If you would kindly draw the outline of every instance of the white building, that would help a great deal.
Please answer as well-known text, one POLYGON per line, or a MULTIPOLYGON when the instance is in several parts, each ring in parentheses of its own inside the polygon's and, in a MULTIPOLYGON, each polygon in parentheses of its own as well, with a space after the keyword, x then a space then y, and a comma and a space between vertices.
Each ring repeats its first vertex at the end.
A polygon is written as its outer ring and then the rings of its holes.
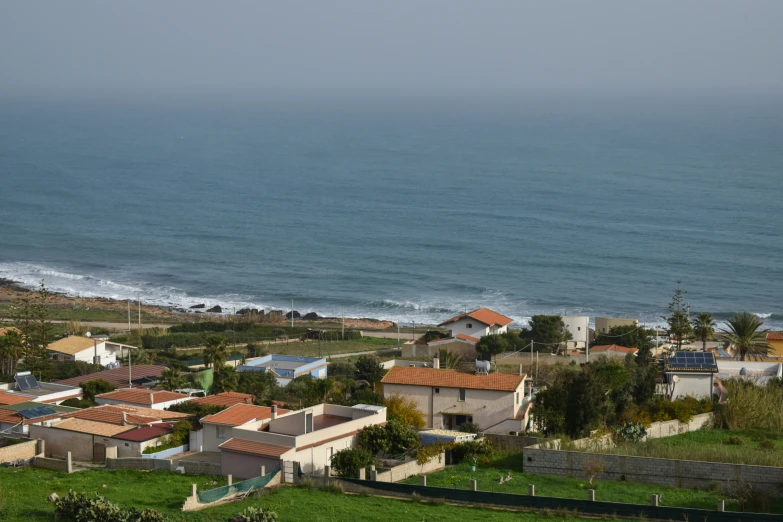
POLYGON ((47 348, 52 358, 61 361, 79 361, 106 366, 114 365, 118 357, 122 358, 130 349, 135 351, 136 347, 94 338, 95 337, 70 336, 51 343, 47 348))
POLYGON ((589 316, 561 316, 562 320, 565 325, 566 329, 571 335, 571 340, 566 343, 568 348, 574 349, 585 348, 589 340, 589 316))
POLYGON ((447 326, 450 330, 450 337, 470 340, 475 342, 482 337, 488 335, 505 333, 509 324, 514 320, 486 308, 481 308, 476 310, 453 317, 443 322, 438 326, 447 326))
MULTIPOLYGON (((202 443, 203 451, 210 452, 218 452, 221 444, 232 438, 232 428, 259 421, 272 419, 272 408, 247 404, 235 404, 217 413, 203 417, 200 421, 202 425, 202 443)), ((289 413, 289 410, 277 409, 277 416, 283 416, 289 413)))
POLYGON ((718 367, 713 353, 709 352, 673 352, 665 360, 664 366, 666 381, 661 388, 663 393, 673 400, 688 396, 699 399, 710 398, 714 395, 720 396, 720 392, 716 387, 715 376, 718 371, 718 367))
POLYGON ((418 410, 423 412, 427 428, 456 430, 464 423, 476 423, 484 432, 503 433, 526 431, 529 409, 524 395, 526 375, 499 373, 495 372, 483 375, 436 367, 438 359, 434 359, 433 368, 422 368, 395 366, 381 380, 385 397, 399 395, 415 400, 418 410))

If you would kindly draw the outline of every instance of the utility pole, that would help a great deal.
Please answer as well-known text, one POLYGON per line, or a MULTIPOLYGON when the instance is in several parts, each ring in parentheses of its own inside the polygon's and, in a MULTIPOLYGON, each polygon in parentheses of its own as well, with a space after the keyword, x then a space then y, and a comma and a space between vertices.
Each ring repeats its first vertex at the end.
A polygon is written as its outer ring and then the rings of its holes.
POLYGON ((399 321, 397 324, 397 334, 398 345, 401 345, 400 328, 399 321))
POLYGON ((535 341, 531 340, 530 349, 530 359, 531 371, 531 375, 533 372, 533 356, 534 346, 534 342, 535 341))
POLYGON ((343 307, 342 309, 342 340, 344 340, 345 321, 345 312, 343 307))
POLYGON ((415 340, 415 320, 413 321, 412 334, 412 340, 416 341, 415 340))
POLYGON ((131 358, 131 350, 129 347, 128 354, 128 387, 132 389, 132 376, 131 365, 132 367, 131 358))
POLYGON ((140 296, 137 296, 138 300, 138 316, 139 334, 141 340, 142 321, 141 323, 141 305, 140 296))
POLYGON ((295 300, 291 299, 291 325, 292 329, 294 325, 294 301, 295 300))
POLYGON ((128 332, 130 336, 131 330, 131 311, 130 307, 131 305, 131 301, 129 298, 128 301, 128 332))

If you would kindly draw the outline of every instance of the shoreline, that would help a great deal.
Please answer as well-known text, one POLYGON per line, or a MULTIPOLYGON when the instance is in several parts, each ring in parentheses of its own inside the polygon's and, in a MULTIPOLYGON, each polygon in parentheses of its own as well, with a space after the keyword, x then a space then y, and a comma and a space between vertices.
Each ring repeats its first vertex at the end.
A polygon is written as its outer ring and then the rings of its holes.
MULTIPOLYGON (((161 321, 172 324, 208 320, 220 320, 232 316, 228 312, 212 313, 196 309, 185 309, 180 307, 157 305, 145 305, 142 300, 140 308, 137 302, 131 302, 130 311, 130 322, 132 328, 138 324, 139 309, 142 315, 142 326, 146 323, 161 321)), ((69 316, 83 311, 85 315, 93 315, 96 310, 119 316, 128 314, 128 301, 101 297, 78 297, 50 291, 49 304, 51 308, 68 311, 69 316)), ((0 278, 0 322, 6 317, 1 307, 12 303, 34 291, 23 286, 19 282, 8 279, 0 278)), ((393 321, 370 318, 353 318, 345 317, 345 328, 381 330, 396 326, 393 321)), ((307 320, 295 318, 294 323, 313 325, 342 324, 343 318, 318 316, 317 319, 307 320)), ((282 316, 275 319, 265 318, 263 324, 284 326, 291 324, 284 311, 282 316)), ((108 322, 104 320, 79 319, 68 317, 54 317, 54 321, 108 322)), ((127 322, 113 321, 118 324, 127 324, 127 322)), ((236 314, 240 319, 244 315, 236 314)))

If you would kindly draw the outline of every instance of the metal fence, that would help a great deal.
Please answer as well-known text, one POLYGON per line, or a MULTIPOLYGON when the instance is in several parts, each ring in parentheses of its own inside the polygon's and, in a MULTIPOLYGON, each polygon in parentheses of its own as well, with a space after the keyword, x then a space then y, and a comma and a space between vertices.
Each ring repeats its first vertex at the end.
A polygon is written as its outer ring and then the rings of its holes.
POLYGON ((781 522, 781 515, 771 514, 714 511, 702 509, 632 504, 513 494, 482 491, 460 490, 445 488, 381 482, 347 478, 341 480, 371 489, 409 495, 416 493, 420 496, 476 504, 487 504, 517 508, 540 509, 564 509, 592 515, 604 515, 624 517, 644 517, 667 520, 697 520, 701 522, 781 522))
POLYGON ((200 504, 201 503, 207 504, 215 502, 228 496, 263 488, 280 472, 279 468, 269 474, 233 484, 229 486, 225 486, 202 492, 197 493, 200 504))

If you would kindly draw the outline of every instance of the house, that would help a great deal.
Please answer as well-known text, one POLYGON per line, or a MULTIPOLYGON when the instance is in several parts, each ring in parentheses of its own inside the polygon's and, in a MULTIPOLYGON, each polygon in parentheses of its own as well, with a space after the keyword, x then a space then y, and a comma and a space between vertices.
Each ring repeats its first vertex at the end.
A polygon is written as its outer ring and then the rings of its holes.
POLYGON ((11 396, 15 396, 19 398, 16 402, 32 401, 50 404, 59 404, 68 399, 74 398, 81 399, 83 393, 81 388, 77 386, 64 385, 60 383, 52 383, 40 382, 29 372, 17 372, 14 376, 14 383, 0 383, 0 390, 2 397, 0 397, 0 405, 4 402, 8 404, 13 404, 11 396))
POLYGON ((92 364, 99 364, 104 367, 115 364, 118 356, 123 357, 128 351, 138 349, 135 347, 98 339, 94 337, 70 336, 49 344, 47 348, 52 358, 59 361, 80 361, 92 364))
POLYGON ((119 435, 141 427, 158 425, 167 421, 173 422, 188 417, 186 414, 126 406, 99 406, 62 414, 62 420, 46 425, 38 425, 30 426, 30 437, 45 440, 45 453, 49 455, 62 456, 70 451, 74 460, 103 460, 106 448, 118 447, 118 454, 128 455, 132 450, 131 441, 117 438, 119 435))
POLYGON ((61 384, 73 386, 77 386, 84 382, 99 379, 105 380, 116 388, 127 387, 131 388, 153 385, 162 379, 163 371, 169 369, 165 366, 159 365, 130 365, 132 366, 111 369, 57 381, 57 384, 61 384))
POLYGON ((665 382, 658 389, 672 400, 688 396, 692 396, 698 399, 710 398, 714 395, 720 396, 720 392, 715 386, 715 376, 718 372, 718 367, 714 354, 710 352, 674 352, 664 359, 664 366, 665 382))
MULTIPOLYGON (((203 417, 200 421, 203 427, 202 451, 215 452, 219 451, 219 445, 231 438, 232 428, 259 421, 272 419, 272 408, 245 404, 236 404, 218 413, 203 417)), ((288 410, 279 409, 276 414, 281 416, 287 414, 288 410)))
POLYGON ((638 348, 631 348, 614 344, 610 345, 600 345, 589 348, 589 354, 593 356, 602 355, 608 357, 618 357, 623 358, 630 354, 636 356, 638 352, 638 348))
POLYGON ((43 404, 35 402, 28 401, 0 406, 0 432, 5 432, 19 434, 28 434, 30 426, 39 424, 48 425, 53 422, 61 419, 65 415, 74 411, 79 411, 76 408, 66 407, 53 404, 43 404))
POLYGON ((769 356, 774 357, 783 357, 783 332, 770 332, 766 334, 766 339, 767 343, 770 347, 769 356))
POLYGON ((156 447, 165 443, 168 437, 172 434, 174 423, 159 423, 151 425, 138 427, 127 431, 125 431, 111 437, 108 443, 117 447, 117 457, 121 458, 130 457, 138 457, 142 455, 145 449, 149 447, 156 447))
POLYGON ((283 386, 287 385, 290 381, 297 377, 308 375, 318 379, 327 377, 327 364, 326 359, 322 358, 304 357, 277 355, 268 355, 249 361, 243 365, 237 367, 237 371, 270 371, 276 376, 278 385, 283 386))
POLYGON ((466 340, 474 343, 484 336, 494 334, 501 334, 506 332, 508 326, 514 320, 486 308, 481 308, 476 310, 455 316, 441 323, 439 326, 445 326, 449 328, 449 337, 459 339, 466 340))
POLYGON ((571 340, 567 341, 566 346, 567 349, 576 349, 585 348, 591 340, 590 338, 589 317, 587 316, 562 316, 561 318, 567 331, 571 334, 571 340))
POLYGON ((595 330, 596 334, 607 333, 613 328, 621 326, 638 326, 638 320, 634 319, 626 318, 595 317, 595 330))
POLYGON ((185 394, 161 390, 152 390, 133 388, 122 388, 114 391, 101 394, 95 396, 95 401, 100 405, 122 404, 136 406, 158 410, 162 410, 179 403, 194 400, 194 398, 185 394))
POLYGON ((371 425, 384 425, 386 421, 386 407, 359 404, 352 407, 329 404, 320 404, 312 407, 279 416, 273 405, 271 417, 231 428, 231 438, 220 444, 222 475, 231 474, 236 477, 249 478, 258 476, 262 465, 267 470, 275 470, 284 461, 298 462, 303 472, 317 473, 330 463, 333 455, 340 450, 355 447, 357 435, 360 430, 371 425))
POLYGON ((190 401, 191 403, 196 404, 210 406, 219 406, 225 408, 227 408, 236 404, 253 404, 253 396, 254 395, 234 392, 223 392, 218 394, 201 397, 190 401))
POLYGON ((494 373, 483 375, 440 368, 436 357, 433 361, 433 368, 392 367, 382 380, 384 398, 397 394, 414 400, 423 414, 427 428, 457 430, 463 423, 477 423, 483 432, 504 433, 524 431, 527 425, 529 409, 524 396, 526 374, 494 373))

